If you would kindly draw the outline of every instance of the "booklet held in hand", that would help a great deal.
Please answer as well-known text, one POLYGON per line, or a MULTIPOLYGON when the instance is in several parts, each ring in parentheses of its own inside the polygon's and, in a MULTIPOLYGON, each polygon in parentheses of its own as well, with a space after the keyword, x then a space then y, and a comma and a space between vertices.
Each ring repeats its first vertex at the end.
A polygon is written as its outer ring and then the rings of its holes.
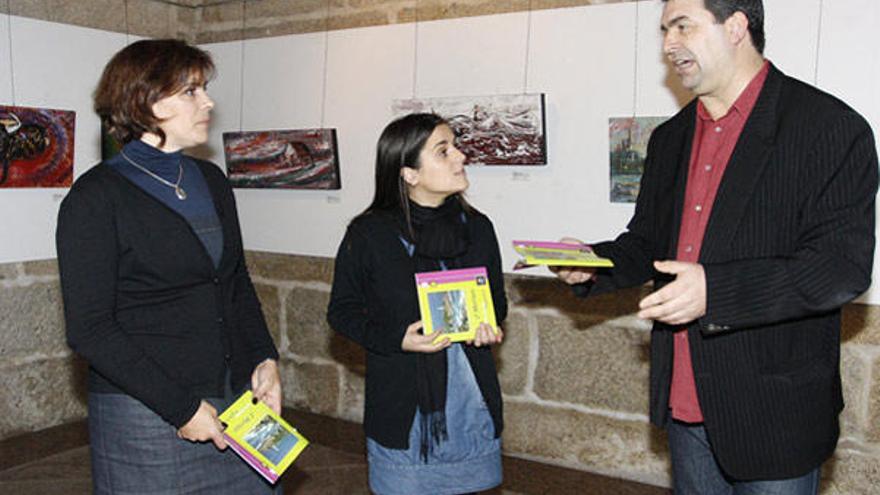
POLYGON ((306 447, 309 442, 294 428, 264 403, 255 399, 251 391, 247 391, 218 417, 226 426, 224 435, 230 447, 248 464, 273 485, 283 473, 306 447))
POLYGON ((523 257, 514 267, 515 270, 539 265, 552 266, 566 266, 596 268, 606 268, 613 267, 612 260, 597 256, 588 245, 580 244, 573 244, 557 242, 531 241, 523 241, 513 241, 514 250, 523 257))
POLYGON ((452 342, 469 341, 475 338, 477 328, 484 323, 489 324, 495 332, 497 325, 487 271, 485 267, 417 273, 415 275, 424 335, 437 335, 438 339, 447 336, 452 342))

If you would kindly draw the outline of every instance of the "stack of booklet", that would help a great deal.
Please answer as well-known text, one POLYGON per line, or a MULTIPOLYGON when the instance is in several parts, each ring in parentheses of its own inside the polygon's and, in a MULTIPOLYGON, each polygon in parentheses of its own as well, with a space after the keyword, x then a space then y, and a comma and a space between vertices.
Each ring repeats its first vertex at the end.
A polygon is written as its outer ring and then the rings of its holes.
POLYGON ((550 266, 565 266, 595 268, 609 268, 614 266, 612 260, 597 256, 588 245, 580 244, 574 244, 557 242, 535 241, 520 241, 513 241, 514 250, 523 257, 514 267, 515 270, 539 265, 550 266))
POLYGON ((264 403, 255 399, 251 391, 247 391, 218 417, 226 426, 224 435, 230 447, 248 464, 273 485, 277 480, 309 443, 300 433, 264 403))

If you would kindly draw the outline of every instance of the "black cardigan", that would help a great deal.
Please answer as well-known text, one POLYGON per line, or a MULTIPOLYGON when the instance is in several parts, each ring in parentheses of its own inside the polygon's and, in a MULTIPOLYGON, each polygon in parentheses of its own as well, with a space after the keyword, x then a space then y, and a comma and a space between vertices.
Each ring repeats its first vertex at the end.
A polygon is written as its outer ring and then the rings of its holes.
MULTIPOLYGON (((402 244, 397 222, 390 215, 370 213, 356 218, 349 226, 337 253, 334 278, 328 312, 328 321, 335 330, 364 347, 367 353, 367 365, 364 424, 365 432, 368 437, 389 448, 408 449, 408 436, 417 407, 416 370, 416 354, 402 350, 401 345, 407 326, 420 319, 414 275, 416 266, 402 244)), ((481 213, 473 212, 466 216, 471 243, 466 254, 460 260, 460 267, 486 266, 488 272, 498 324, 506 318, 507 309, 497 241, 491 221, 481 213)), ((503 429, 501 393, 491 348, 464 346, 465 352, 494 423, 496 438, 503 429)))
POLYGON ((234 389, 245 386, 254 367, 265 359, 278 357, 245 265, 235 201, 226 177, 214 164, 195 160, 204 175, 223 229, 224 242, 221 262, 216 270, 209 255, 186 220, 107 165, 97 165, 78 179, 61 205, 56 236, 68 344, 90 363, 89 391, 103 393, 126 393, 142 402, 176 427, 182 426, 194 415, 202 398, 223 396, 226 367, 229 363, 234 389))

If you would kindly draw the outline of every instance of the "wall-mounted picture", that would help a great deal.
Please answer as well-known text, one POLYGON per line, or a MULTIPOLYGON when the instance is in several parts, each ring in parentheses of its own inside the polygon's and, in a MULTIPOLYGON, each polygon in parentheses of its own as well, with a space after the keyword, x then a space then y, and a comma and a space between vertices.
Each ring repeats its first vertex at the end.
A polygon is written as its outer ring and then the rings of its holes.
POLYGON ((37 188, 70 187, 73 177, 75 112, 62 110, 0 105, 0 188, 37 188))
POLYGON ((649 138, 654 129, 670 117, 624 117, 624 118, 609 118, 610 201, 614 203, 635 203, 639 190, 649 138))
POLYGON ((546 143, 546 130, 544 94, 522 94, 472 97, 425 98, 393 100, 392 113, 396 117, 412 113, 433 112, 448 120, 457 137, 457 146, 467 157, 467 164, 498 165, 543 165, 547 164, 546 143))
POLYGON ((223 134, 225 157, 229 179, 233 186, 239 188, 329 189, 341 189, 336 133, 336 129, 304 129, 302 130, 279 130, 244 132, 231 132, 223 134))

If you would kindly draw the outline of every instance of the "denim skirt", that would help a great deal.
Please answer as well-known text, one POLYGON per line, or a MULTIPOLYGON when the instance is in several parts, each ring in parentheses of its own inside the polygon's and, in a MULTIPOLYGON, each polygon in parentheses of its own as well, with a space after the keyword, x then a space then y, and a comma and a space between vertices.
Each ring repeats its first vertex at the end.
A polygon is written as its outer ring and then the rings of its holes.
MULTIPOLYGON (((90 393, 88 398, 90 447, 94 495, 121 495, 260 494, 282 494, 280 483, 273 487, 247 465, 229 448, 222 452, 217 450, 212 443, 194 443, 178 438, 174 427, 137 400, 127 395, 90 393)), ((209 400, 221 412, 226 400, 209 400)))

